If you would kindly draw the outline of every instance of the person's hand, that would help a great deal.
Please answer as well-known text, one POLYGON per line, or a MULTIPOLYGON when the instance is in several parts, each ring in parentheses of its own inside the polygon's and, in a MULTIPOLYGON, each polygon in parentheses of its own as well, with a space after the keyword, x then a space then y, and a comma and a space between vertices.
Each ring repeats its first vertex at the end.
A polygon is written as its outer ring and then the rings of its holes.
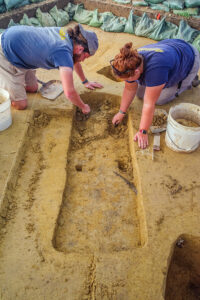
POLYGON ((145 149, 148 145, 148 134, 144 134, 138 131, 134 137, 134 140, 135 142, 138 141, 138 146, 143 149, 145 149))
POLYGON ((121 123, 125 115, 126 114, 122 114, 119 112, 113 117, 112 121, 113 125, 117 125, 121 123))
POLYGON ((93 82, 89 81, 85 83, 84 86, 89 89, 94 90, 96 88, 102 88, 104 87, 100 84, 96 82, 93 82))
POLYGON ((85 114, 89 114, 91 110, 90 111, 90 106, 88 104, 84 104, 84 107, 82 109, 82 113, 85 114))

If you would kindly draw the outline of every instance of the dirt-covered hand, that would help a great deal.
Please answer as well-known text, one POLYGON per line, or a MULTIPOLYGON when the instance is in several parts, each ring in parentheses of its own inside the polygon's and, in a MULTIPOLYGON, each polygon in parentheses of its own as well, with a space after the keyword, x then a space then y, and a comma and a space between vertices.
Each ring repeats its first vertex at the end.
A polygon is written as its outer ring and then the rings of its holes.
POLYGON ((96 82, 93 82, 89 81, 83 85, 85 86, 85 87, 89 89, 93 90, 97 88, 102 88, 104 87, 100 84, 96 82))
POLYGON ((134 139, 135 142, 138 141, 138 146, 143 149, 145 149, 148 145, 148 134, 144 134, 138 131, 135 136, 134 139))
POLYGON ((114 117, 113 116, 112 123, 115 125, 117 125, 121 123, 125 115, 118 112, 114 117))
POLYGON ((82 108, 82 113, 85 114, 89 114, 91 110, 90 111, 90 107, 87 103, 86 105, 85 103, 84 108, 82 108))

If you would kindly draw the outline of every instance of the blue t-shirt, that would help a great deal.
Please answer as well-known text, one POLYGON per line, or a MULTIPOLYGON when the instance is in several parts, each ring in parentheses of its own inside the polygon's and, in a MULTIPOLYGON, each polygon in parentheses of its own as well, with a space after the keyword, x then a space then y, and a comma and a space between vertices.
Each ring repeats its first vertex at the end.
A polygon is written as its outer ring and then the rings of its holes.
POLYGON ((159 42, 155 44, 147 45, 138 49, 138 53, 142 54, 144 61, 144 70, 142 74, 138 80, 139 84, 150 87, 155 86, 161 85, 166 83, 165 88, 173 86, 181 81, 187 77, 193 66, 194 60, 194 53, 192 47, 187 43, 183 40, 177 39, 168 39, 159 42))
POLYGON ((73 68, 73 45, 68 35, 62 28, 56 27, 48 27, 18 26, 13 26, 4 31, 1 41, 2 45, 2 49, 4 54, 8 60, 10 62, 15 66, 20 68, 29 69, 43 68, 46 69, 53 69, 58 68, 62 66, 73 68))

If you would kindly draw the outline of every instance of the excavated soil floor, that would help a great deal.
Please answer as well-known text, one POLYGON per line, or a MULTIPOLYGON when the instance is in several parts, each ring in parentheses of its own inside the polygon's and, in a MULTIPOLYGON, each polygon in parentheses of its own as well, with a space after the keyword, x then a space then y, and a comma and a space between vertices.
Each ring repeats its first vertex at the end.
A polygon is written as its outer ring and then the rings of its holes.
MULTIPOLYGON (((200 266, 199 262, 200 236, 199 216, 200 210, 200 172, 199 163, 200 149, 188 154, 171 151, 165 144, 165 132, 161 133, 161 150, 156 152, 152 161, 153 134, 149 134, 149 147, 144 150, 139 149, 133 138, 138 129, 143 103, 136 97, 123 124, 115 128, 111 122, 113 116, 118 110, 124 83, 115 81, 109 69, 109 62, 126 42, 132 41, 136 48, 155 41, 122 33, 106 33, 93 27, 99 38, 100 47, 97 54, 84 62, 83 68, 88 79, 103 83, 103 90, 87 91, 75 74, 75 85, 83 100, 91 106, 91 113, 88 119, 67 100, 63 94, 53 102, 43 98, 38 94, 28 94, 29 105, 27 111, 12 111, 13 125, 0 134, 0 296, 1 300, 80 299, 160 300, 199 299, 200 291, 200 266)), ((199 86, 185 92, 171 104, 161 107, 168 112, 171 106, 183 102, 199 104, 199 86)), ((59 79, 58 71, 37 70, 38 78, 44 81, 59 79)))

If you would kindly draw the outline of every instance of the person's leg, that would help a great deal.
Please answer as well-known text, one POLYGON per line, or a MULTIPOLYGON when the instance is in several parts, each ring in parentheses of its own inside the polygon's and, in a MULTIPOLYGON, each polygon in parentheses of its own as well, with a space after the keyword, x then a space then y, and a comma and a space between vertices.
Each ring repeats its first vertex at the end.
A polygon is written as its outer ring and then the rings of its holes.
POLYGON ((36 93, 38 90, 38 84, 37 79, 35 75, 36 74, 36 70, 28 70, 26 73, 25 78, 25 82, 26 86, 25 88, 27 92, 32 93, 36 93))
MULTIPOLYGON (((158 100, 157 99, 156 105, 162 105, 167 103, 171 101, 175 98, 175 94, 177 89, 177 85, 172 87, 163 89, 158 100)), ((147 87, 139 85, 138 86, 137 95, 139 99, 143 99, 144 98, 145 88, 147 87)))
POLYGON ((2 51, 1 44, 0 47, 0 87, 8 91, 10 96, 12 106, 17 109, 25 109, 27 106, 27 98, 25 88, 25 70, 16 68, 16 67, 11 64, 5 57, 2 51))
POLYGON ((179 94, 180 94, 184 91, 191 88, 193 86, 195 87, 199 85, 198 82, 198 73, 200 66, 200 54, 198 50, 194 47, 191 45, 193 49, 195 54, 195 58, 193 66, 190 72, 186 78, 182 81, 182 83, 179 94))

